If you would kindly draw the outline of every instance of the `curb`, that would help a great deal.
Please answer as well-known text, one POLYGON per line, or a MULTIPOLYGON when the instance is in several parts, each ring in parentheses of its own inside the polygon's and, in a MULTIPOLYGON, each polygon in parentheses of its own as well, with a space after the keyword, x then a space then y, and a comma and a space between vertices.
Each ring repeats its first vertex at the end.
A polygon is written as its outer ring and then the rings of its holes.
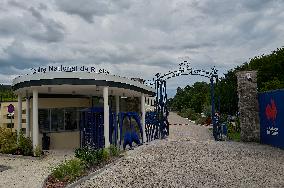
POLYGON ((182 123, 177 123, 171 124, 171 123, 168 125, 175 125, 184 126, 188 126, 192 124, 188 124, 184 123, 186 124, 182 123))

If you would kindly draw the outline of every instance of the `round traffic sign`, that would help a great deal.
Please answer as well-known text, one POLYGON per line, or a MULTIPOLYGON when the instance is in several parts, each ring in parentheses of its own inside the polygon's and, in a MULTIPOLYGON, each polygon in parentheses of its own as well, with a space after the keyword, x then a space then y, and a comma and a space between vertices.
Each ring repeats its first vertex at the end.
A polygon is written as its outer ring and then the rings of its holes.
POLYGON ((11 103, 8 107, 8 111, 9 113, 13 113, 15 109, 13 105, 11 103))

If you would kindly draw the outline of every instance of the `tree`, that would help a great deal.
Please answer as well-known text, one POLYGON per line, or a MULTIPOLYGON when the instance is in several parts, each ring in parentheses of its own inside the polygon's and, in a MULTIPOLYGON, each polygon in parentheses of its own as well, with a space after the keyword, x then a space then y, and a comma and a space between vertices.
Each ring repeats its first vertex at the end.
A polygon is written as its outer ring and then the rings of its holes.
MULTIPOLYGON (((237 82, 236 72, 240 71, 257 70, 258 72, 257 77, 258 91, 264 92, 266 91, 284 88, 284 48, 279 48, 268 55, 263 55, 252 58, 249 62, 245 62, 245 63, 235 68, 228 71, 225 75, 225 77, 220 80, 214 85, 215 91, 215 105, 218 109, 218 99, 220 96, 220 113, 234 115, 238 110, 237 82)), ((180 112, 189 108, 194 109, 195 112, 201 112, 203 108, 210 104, 210 85, 204 82, 197 82, 192 86, 186 86, 184 89, 180 88, 177 89, 177 93, 173 99, 171 104, 174 108, 180 112)))
POLYGON ((171 108, 172 109, 180 112, 184 109, 189 109, 189 108, 193 109, 196 113, 201 113, 205 105, 207 105, 210 103, 209 92, 210 94, 210 89, 209 85, 205 82, 197 82, 192 86, 187 86, 183 89, 179 87, 177 88, 177 92, 176 94, 169 104, 171 108))

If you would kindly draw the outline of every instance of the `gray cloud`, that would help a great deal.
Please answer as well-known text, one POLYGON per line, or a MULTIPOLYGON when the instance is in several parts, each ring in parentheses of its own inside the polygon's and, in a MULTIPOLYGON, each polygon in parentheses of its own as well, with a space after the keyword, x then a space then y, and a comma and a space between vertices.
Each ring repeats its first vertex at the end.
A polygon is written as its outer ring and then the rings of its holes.
MULTIPOLYGON (((6 82, 10 75, 16 75, 35 66, 45 66, 52 63, 69 65, 74 64, 90 64, 110 69, 112 73, 130 77, 137 76, 150 79, 158 72, 164 73, 176 68, 181 61, 180 57, 188 56, 192 67, 208 69, 215 65, 223 73, 257 55, 269 52, 284 45, 284 2, 280 0, 267 1, 263 0, 242 0, 238 1, 224 0, 181 0, 177 1, 167 0, 138 0, 134 1, 120 0, 115 1, 105 0, 94 1, 90 0, 76 1, 58 0, 54 1, 32 0, 28 2, 18 0, 0 1, 0 82, 6 82)), ((169 81, 168 88, 173 90, 178 86, 183 86, 204 79, 194 76, 177 78, 169 81)))
POLYGON ((30 7, 29 10, 36 19, 44 27, 43 32, 40 33, 38 32, 31 35, 32 36, 40 40, 43 40, 49 42, 56 42, 60 41, 64 39, 64 28, 62 24, 51 19, 44 18, 40 12, 33 7, 30 7))
POLYGON ((26 9, 27 8, 27 4, 19 1, 13 0, 9 0, 8 2, 8 6, 9 5, 13 7, 16 7, 22 9, 26 9))
POLYGON ((59 8, 63 11, 67 12, 68 14, 72 14, 77 15, 89 22, 93 22, 93 16, 104 16, 108 14, 112 14, 119 11, 123 11, 123 9, 125 9, 129 8, 129 2, 128 4, 126 0, 118 0, 114 1, 108 0, 95 0, 97 1, 89 0, 73 1, 71 4, 69 0, 61 0, 56 2, 59 8))
POLYGON ((64 39, 64 28, 62 24, 54 20, 55 19, 46 18, 34 7, 27 8, 23 3, 19 3, 15 1, 9 1, 9 5, 13 4, 12 5, 22 12, 22 15, 6 14, 0 18, 0 35, 9 36, 19 38, 17 37, 23 38, 29 37, 33 40, 39 40, 45 42, 56 42, 60 41, 64 39))

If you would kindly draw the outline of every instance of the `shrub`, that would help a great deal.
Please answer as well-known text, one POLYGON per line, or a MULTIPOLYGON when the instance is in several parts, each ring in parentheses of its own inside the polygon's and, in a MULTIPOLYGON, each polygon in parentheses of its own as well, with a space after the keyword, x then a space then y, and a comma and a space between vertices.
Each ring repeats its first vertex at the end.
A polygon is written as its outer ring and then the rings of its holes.
POLYGON ((110 145, 109 150, 110 157, 111 156, 119 156, 120 154, 120 149, 117 147, 113 145, 110 145))
POLYGON ((16 134, 11 131, 11 129, 5 128, 0 128, 0 151, 1 153, 12 154, 16 152, 17 148, 17 139, 16 134))
POLYGON ((66 181, 71 182, 75 180, 76 178, 81 176, 85 171, 85 164, 79 159, 70 159, 72 160, 68 160, 58 166, 52 170, 52 176, 61 181, 64 179, 66 181))
POLYGON ((98 151, 90 148, 90 149, 86 147, 82 148, 79 148, 75 150, 75 157, 76 157, 84 162, 88 165, 94 165, 99 163, 98 156, 98 151))
POLYGON ((195 123, 197 124, 201 124, 202 125, 206 124, 207 117, 199 117, 196 121, 195 123))
POLYGON ((191 114, 192 115, 188 118, 191 120, 195 121, 199 119, 200 117, 201 119, 201 115, 198 113, 195 113, 191 114))
POLYGON ((33 151, 35 157, 40 157, 42 155, 42 151, 41 147, 37 145, 33 151))
POLYGON ((16 152, 17 148, 16 140, 11 139, 7 139, 3 141, 0 152, 2 153, 9 154, 14 154, 16 152))
POLYGON ((240 128, 239 119, 237 119, 235 126, 234 126, 232 122, 229 122, 227 123, 228 127, 228 137, 230 140, 239 141, 240 141, 240 128))
POLYGON ((103 150, 105 149, 100 149, 96 151, 97 153, 96 152, 97 156, 96 154, 98 162, 99 163, 101 163, 103 160, 104 156, 102 155, 104 155, 103 150))
POLYGON ((33 147, 32 142, 30 138, 26 138, 23 134, 22 131, 19 136, 18 145, 17 149, 21 152, 19 153, 22 154, 26 156, 34 154, 33 153, 33 147))
POLYGON ((212 106, 210 105, 206 106, 204 106, 203 111, 204 115, 207 117, 211 117, 212 110, 212 106))
POLYGON ((195 111, 193 109, 189 108, 185 109, 182 109, 180 115, 183 117, 187 118, 192 119, 193 115, 194 117, 195 111))
POLYGON ((114 148, 110 149, 111 148, 105 149, 99 149, 97 150, 85 147, 83 148, 79 148, 75 150, 75 157, 76 157, 84 162, 89 166, 91 166, 96 165, 109 160, 111 156, 117 155, 117 151, 114 148))
POLYGON ((102 161, 108 161, 110 158, 110 153, 109 149, 104 149, 106 148, 102 149, 102 161))
POLYGON ((237 117, 235 124, 236 122, 236 131, 239 132, 241 131, 240 122, 239 116, 238 119, 237 117))
POLYGON ((75 157, 76 157, 84 161, 87 161, 85 160, 84 159, 86 155, 86 151, 87 153, 88 148, 84 147, 83 148, 79 148, 75 149, 75 153, 74 151, 75 155, 75 157))

